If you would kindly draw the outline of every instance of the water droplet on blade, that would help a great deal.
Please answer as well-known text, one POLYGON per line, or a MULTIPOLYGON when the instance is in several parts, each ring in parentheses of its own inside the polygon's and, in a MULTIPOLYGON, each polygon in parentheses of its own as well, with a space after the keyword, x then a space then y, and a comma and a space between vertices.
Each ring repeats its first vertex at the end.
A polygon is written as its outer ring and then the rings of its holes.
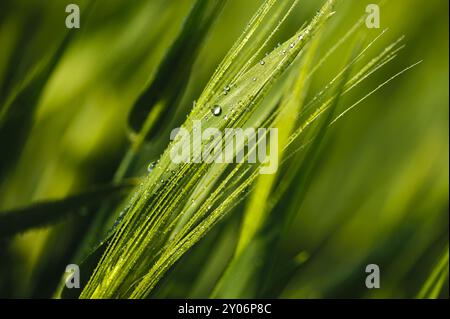
POLYGON ((214 116, 219 116, 221 114, 222 110, 220 106, 219 105, 215 105, 211 110, 211 111, 214 116))

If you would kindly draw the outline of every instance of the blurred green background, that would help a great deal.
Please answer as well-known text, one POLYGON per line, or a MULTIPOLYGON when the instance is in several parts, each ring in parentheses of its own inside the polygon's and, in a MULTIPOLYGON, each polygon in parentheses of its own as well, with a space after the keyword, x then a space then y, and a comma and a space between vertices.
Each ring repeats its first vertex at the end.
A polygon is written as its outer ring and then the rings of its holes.
MULTIPOLYGON (((298 257, 299 267, 285 286, 269 293, 270 297, 297 298, 412 298, 416 296, 448 247, 449 136, 448 127, 449 79, 448 0, 389 0, 381 8, 381 27, 390 29, 375 45, 379 50, 404 34, 406 47, 398 58, 368 79, 351 94, 354 100, 363 96, 391 76, 413 63, 423 60, 419 65, 393 81, 339 121, 333 129, 333 134, 287 240, 283 244, 283 254, 298 257), (368 290, 365 286, 365 264, 377 263, 381 270, 381 290, 368 290)), ((92 186, 110 181, 128 145, 127 115, 131 107, 177 34, 193 2, 189 0, 166 1, 162 0, 98 0, 89 12, 81 14, 81 25, 46 85, 31 119, 31 130, 19 158, 0 179, 0 210, 16 208, 41 200, 61 198, 92 186)), ((67 1, 2 0, 0 4, 0 113, 11 94, 48 61, 68 31, 65 27, 67 1)), ((58 224, 24 233, 0 243, 0 297, 52 297, 56 285, 91 219, 89 214, 66 218, 58 224)), ((146 175, 148 163, 156 160, 169 141, 169 130, 181 124, 216 67, 237 38, 261 2, 254 0, 230 0, 196 59, 187 88, 169 126, 141 150, 131 176, 146 175)), ((183 258, 166 277, 154 297, 208 297, 232 251, 238 229, 239 209, 183 258)), ((364 12, 369 1, 346 0, 338 2, 336 18, 326 36, 326 43, 334 44, 364 12)), ((286 39, 319 8, 321 0, 302 0, 278 35, 275 43, 286 39)), ((313 92, 340 69, 342 58, 338 51, 319 71, 313 83, 313 92)), ((448 297, 448 277, 441 297, 448 297)), ((90 1, 76 1, 83 9, 90 1)), ((0 161, 7 154, 0 150, 0 161)), ((15 136, 4 137, 14 143, 15 136)), ((375 36, 381 30, 370 30, 375 36)))

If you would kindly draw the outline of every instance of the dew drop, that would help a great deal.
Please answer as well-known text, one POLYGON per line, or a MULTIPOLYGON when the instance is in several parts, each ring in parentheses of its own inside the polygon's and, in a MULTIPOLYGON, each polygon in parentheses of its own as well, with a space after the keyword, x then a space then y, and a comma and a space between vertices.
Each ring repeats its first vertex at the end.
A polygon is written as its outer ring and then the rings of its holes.
POLYGON ((228 92, 229 90, 230 92, 230 86, 226 86, 224 89, 224 91, 228 92))
POLYGON ((215 105, 212 109, 212 111, 211 109, 213 115, 215 116, 219 116, 221 114, 222 110, 222 109, 219 105, 215 105))
POLYGON ((147 169, 148 173, 151 173, 155 167, 155 162, 151 162, 148 166, 147 169))
POLYGON ((262 59, 260 62, 260 65, 264 65, 265 63, 264 59, 263 61, 262 59))
POLYGON ((257 78, 255 77, 252 78, 253 81, 257 81, 257 78))
POLYGON ((294 48, 295 44, 296 43, 291 43, 290 46, 292 48, 294 48))

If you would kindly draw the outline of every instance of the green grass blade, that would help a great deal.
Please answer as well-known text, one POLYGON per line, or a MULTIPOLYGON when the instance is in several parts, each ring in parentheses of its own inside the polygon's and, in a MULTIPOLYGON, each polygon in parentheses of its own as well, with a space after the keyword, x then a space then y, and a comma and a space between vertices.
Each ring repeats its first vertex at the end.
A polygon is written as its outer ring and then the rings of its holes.
POLYGON ((67 35, 47 65, 21 89, 18 92, 5 106, 0 114, 0 148, 2 151, 2 160, 0 166, 0 178, 2 180, 20 155, 23 148, 27 140, 33 124, 34 115, 41 95, 44 88, 49 79, 59 62, 72 37, 71 35, 67 35), (11 139, 12 135, 16 138, 11 139))
POLYGON ((80 213, 81 210, 108 199, 114 197, 126 194, 132 190, 138 184, 139 180, 135 179, 131 179, 118 184, 95 187, 85 192, 76 195, 68 196, 62 199, 56 200, 38 202, 26 207, 0 212, 0 238, 5 238, 23 232, 32 228, 41 227, 57 222, 70 215, 80 213))
POLYGON ((170 121, 189 80, 190 74, 198 52, 202 46, 212 26, 217 19, 227 1, 219 1, 197 0, 190 12, 178 36, 168 51, 155 74, 149 85, 138 98, 133 107, 129 115, 129 127, 137 134, 134 138, 134 148, 138 148, 145 139, 149 139, 155 136, 170 121))
MULTIPOLYGON (((214 290, 212 296, 224 298, 242 296, 249 296, 254 289, 247 287, 251 281, 254 269, 260 265, 254 263, 254 258, 261 258, 261 251, 265 246, 264 241, 260 240, 248 247, 261 227, 266 221, 266 215, 269 214, 267 205, 273 187, 276 181, 278 174, 261 175, 256 182, 242 221, 241 231, 235 253, 224 275, 214 290), (253 259, 248 257, 253 255, 253 259), (242 256, 244 260, 240 260, 242 256)), ((312 66, 320 39, 320 29, 317 35, 309 46, 301 64, 294 74, 296 79, 286 91, 281 104, 278 115, 274 121, 273 126, 278 128, 279 133, 278 138, 278 146, 282 151, 288 141, 307 94, 309 83, 307 76, 312 66)), ((279 159, 283 158, 283 151, 279 152, 279 159)))
POLYGON ((449 268, 449 246, 447 245, 444 253, 439 262, 433 270, 428 278, 424 284, 421 290, 417 296, 417 298, 422 299, 434 299, 438 298, 441 292, 444 285, 445 280, 448 280, 449 268))
MULTIPOLYGON (((90 281, 81 294, 82 298, 90 297, 125 296, 136 298, 147 296, 168 269, 179 258, 199 240, 225 215, 226 211, 247 184, 240 185, 227 199, 222 198, 223 191, 241 170, 239 166, 205 200, 191 200, 191 195, 196 191, 196 186, 203 177, 211 176, 209 184, 213 184, 224 171, 227 165, 211 166, 205 163, 197 164, 193 163, 177 165, 170 160, 171 144, 159 161, 152 173, 137 194, 136 199, 132 202, 123 222, 118 229, 90 281), (171 226, 184 214, 186 209, 196 211, 174 236, 170 236, 171 226), (209 206, 218 205, 214 212, 209 206), (117 250, 124 251, 120 256, 116 254, 117 250), (109 269, 112 264, 115 270, 109 269), (171 239, 164 241, 166 236, 171 239), (199 208, 198 203, 203 203, 199 208)), ((260 104, 252 102, 263 96, 267 90, 292 62, 304 46, 314 35, 318 28, 326 19, 334 1, 328 1, 323 8, 312 21, 307 29, 295 35, 265 58, 263 63, 259 63, 248 70, 236 83, 229 94, 215 93, 209 91, 211 84, 206 89, 198 101, 209 101, 223 106, 223 114, 230 113, 230 118, 214 117, 206 104, 200 102, 196 105, 187 120, 184 127, 193 131, 192 120, 197 119, 203 120, 206 127, 220 128, 243 125, 247 119, 246 115, 253 112, 260 104), (232 113, 230 105, 236 106, 232 113), (291 46, 294 41, 296 45, 291 46)), ((224 76, 220 71, 219 73, 209 83, 219 83, 224 76)))

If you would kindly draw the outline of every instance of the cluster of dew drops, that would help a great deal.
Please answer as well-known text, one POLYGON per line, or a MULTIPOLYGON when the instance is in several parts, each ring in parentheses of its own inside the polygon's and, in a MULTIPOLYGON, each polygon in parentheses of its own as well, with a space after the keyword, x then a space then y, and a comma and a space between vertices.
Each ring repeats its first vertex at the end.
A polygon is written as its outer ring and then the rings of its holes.
MULTIPOLYGON (((217 117, 221 115, 222 113, 222 108, 220 105, 216 104, 211 108, 211 112, 213 116, 217 117)), ((309 31, 310 30, 305 30, 305 31, 301 33, 298 37, 299 42, 300 42, 304 39, 305 35, 308 35, 309 31)), ((149 174, 150 173, 154 170, 156 164, 157 163, 153 162, 149 164, 147 169, 149 174)), ((223 90, 223 94, 226 95, 230 92, 232 86, 228 85, 226 86, 225 86, 223 90)), ((290 44, 290 48, 294 48, 296 44, 297 43, 293 42, 290 44)), ((265 62, 263 58, 259 63, 260 65, 264 66, 265 62)), ((286 54, 286 50, 283 50, 280 54, 285 55, 286 54)), ((251 81, 257 81, 257 77, 253 77, 251 81)), ((275 49, 281 46, 280 42, 278 45, 273 49, 275 49)), ((227 120, 227 115, 224 116, 225 120, 227 120)), ((270 54, 266 53, 266 57, 270 54)), ((195 105, 195 100, 194 102, 194 107, 195 105)))
MULTIPOLYGON (((217 117, 221 115, 222 113, 222 108, 220 105, 216 104, 211 109, 212 116, 213 115, 217 117)), ((223 88, 223 95, 227 95, 231 90, 231 85, 228 85, 223 88)), ((225 119, 227 119, 226 116, 225 114, 225 119)))
MULTIPOLYGON (((217 117, 221 115, 222 113, 222 108, 220 105, 216 104, 211 108, 211 112, 213 116, 217 117)), ((148 165, 147 170, 149 174, 152 173, 156 166, 157 162, 156 160, 156 162, 152 162, 148 165)), ((308 35, 309 31, 310 30, 305 30, 305 31, 301 33, 298 37, 299 42, 300 42, 304 39, 305 35, 308 35)), ((228 85, 224 87, 223 95, 227 95, 230 91, 232 86, 228 85)), ((263 58, 259 63, 261 66, 265 66, 265 62, 263 58)), ((290 48, 294 48, 297 43, 293 42, 290 44, 290 48)), ((257 81, 257 77, 253 77, 251 81, 257 81)), ((280 53, 283 55, 288 51, 284 50, 280 53)), ((280 47, 280 43, 279 42, 277 46, 277 47, 274 48, 280 47)), ((161 184, 163 184, 165 180, 161 180, 161 184)), ((248 190, 248 189, 244 189, 243 192, 249 191, 248 190)), ((124 214, 126 209, 120 214, 122 215, 124 214)), ((225 115, 224 119, 227 120, 227 115, 225 115)), ((208 210, 211 209, 211 206, 208 206, 208 210)), ((270 54, 266 53, 266 57, 270 54)), ((195 100, 194 102, 194 107, 195 105, 195 100)))
MULTIPOLYGON (((220 105, 216 104, 211 109, 211 114, 217 117, 221 115, 222 113, 222 108, 220 105)), ((305 31, 301 33, 298 37, 299 42, 300 42, 304 39, 305 35, 308 35, 309 31, 310 30, 305 30, 305 31)), ((228 85, 224 87, 223 95, 227 95, 230 91, 232 86, 228 85)), ((293 41, 290 45, 290 48, 294 48, 297 43, 293 41)), ((259 63, 260 65, 264 66, 266 62, 265 62, 263 58, 259 63)), ((257 77, 253 77, 251 81, 257 81, 257 77)), ((284 50, 280 53, 283 55, 288 51, 284 50)), ((280 42, 278 45, 273 49, 275 49, 281 46, 280 42)), ((266 53, 266 57, 270 54, 266 53)), ((227 116, 225 116, 225 121, 227 118, 227 116)))

